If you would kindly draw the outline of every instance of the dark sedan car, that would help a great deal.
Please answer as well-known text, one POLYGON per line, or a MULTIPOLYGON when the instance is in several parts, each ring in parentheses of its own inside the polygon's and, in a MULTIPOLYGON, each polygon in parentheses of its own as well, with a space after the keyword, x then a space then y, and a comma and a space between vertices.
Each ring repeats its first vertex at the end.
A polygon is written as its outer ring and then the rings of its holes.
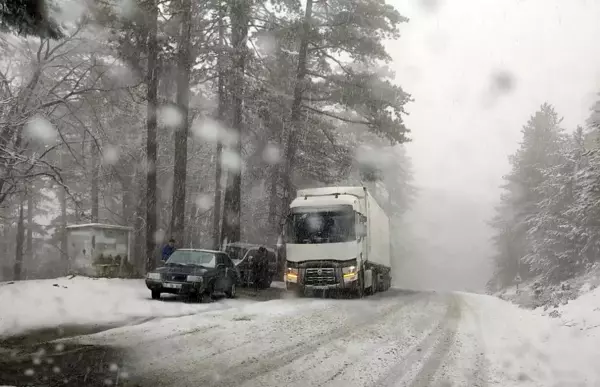
POLYGON ((237 272, 232 261, 225 252, 199 249, 178 249, 170 256, 165 265, 147 274, 146 279, 146 284, 152 295, 152 299, 160 299, 161 293, 178 294, 187 296, 200 302, 204 299, 223 292, 227 297, 232 298, 236 296, 236 287, 239 280, 237 272))

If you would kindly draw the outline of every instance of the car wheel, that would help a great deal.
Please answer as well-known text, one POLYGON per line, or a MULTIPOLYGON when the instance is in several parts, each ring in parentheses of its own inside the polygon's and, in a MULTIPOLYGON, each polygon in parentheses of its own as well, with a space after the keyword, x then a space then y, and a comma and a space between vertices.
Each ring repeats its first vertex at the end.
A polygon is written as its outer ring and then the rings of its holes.
POLYGON ((151 292, 151 296, 153 300, 159 300, 161 295, 160 291, 156 290, 152 290, 151 292))
POLYGON ((198 303, 203 303, 206 297, 205 293, 198 293, 193 296, 193 300, 198 303))
POLYGON ((214 298, 214 282, 208 285, 203 295, 202 294, 203 298, 209 302, 213 300, 214 298))

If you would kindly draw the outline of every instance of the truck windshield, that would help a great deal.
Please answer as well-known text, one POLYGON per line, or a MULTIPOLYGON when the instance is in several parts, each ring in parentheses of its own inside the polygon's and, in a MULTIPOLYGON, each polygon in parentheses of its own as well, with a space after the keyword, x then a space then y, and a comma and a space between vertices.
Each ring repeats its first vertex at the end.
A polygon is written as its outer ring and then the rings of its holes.
POLYGON ((338 243, 356 240, 355 227, 355 218, 354 211, 344 210, 329 210, 331 211, 309 212, 294 212, 289 216, 288 221, 287 243, 299 244, 338 243))

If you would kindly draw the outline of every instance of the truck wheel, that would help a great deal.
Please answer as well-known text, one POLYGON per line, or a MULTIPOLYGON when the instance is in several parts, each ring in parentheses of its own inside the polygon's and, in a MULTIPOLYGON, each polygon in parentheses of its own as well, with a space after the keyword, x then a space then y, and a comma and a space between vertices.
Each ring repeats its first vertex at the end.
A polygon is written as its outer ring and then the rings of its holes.
POLYGON ((161 295, 160 291, 156 290, 152 290, 151 292, 151 296, 153 300, 159 300, 161 295))
POLYGON ((371 269, 372 271, 372 285, 365 292, 369 295, 374 295, 378 290, 379 279, 379 275, 377 271, 375 269, 371 269))
POLYGON ((358 280, 357 283, 356 296, 359 298, 363 298, 365 294, 364 283, 364 271, 361 269, 359 272, 358 280))
POLYGON ((388 272, 383 276, 382 291, 388 291, 391 286, 391 278, 388 272))

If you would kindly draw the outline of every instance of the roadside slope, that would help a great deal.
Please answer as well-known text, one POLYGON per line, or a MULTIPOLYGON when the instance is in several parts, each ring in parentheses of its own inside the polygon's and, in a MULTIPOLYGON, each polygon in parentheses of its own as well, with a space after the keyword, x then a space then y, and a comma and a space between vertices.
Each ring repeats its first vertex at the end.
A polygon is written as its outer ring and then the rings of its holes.
POLYGON ((104 278, 72 277, 47 280, 37 280, 0 283, 0 337, 19 335, 32 330, 70 325, 108 325, 116 323, 124 323, 158 317, 169 317, 191 315, 217 309, 233 307, 251 302, 246 300, 224 300, 217 303, 199 304, 190 304, 179 302, 169 302, 170 298, 160 301, 152 300, 143 280, 108 279, 104 278))

